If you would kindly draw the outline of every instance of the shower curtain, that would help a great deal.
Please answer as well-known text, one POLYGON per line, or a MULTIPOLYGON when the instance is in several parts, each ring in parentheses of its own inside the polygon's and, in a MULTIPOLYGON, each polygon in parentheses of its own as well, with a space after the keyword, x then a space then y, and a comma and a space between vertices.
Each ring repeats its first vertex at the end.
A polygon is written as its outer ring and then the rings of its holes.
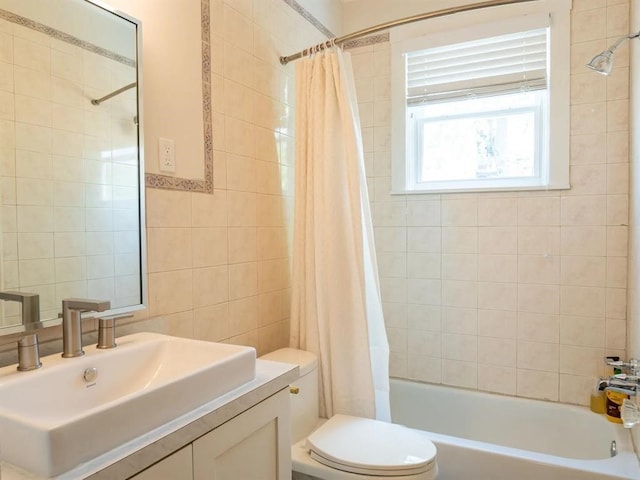
POLYGON ((328 417, 339 413, 390 421, 388 366, 389 349, 384 325, 370 210, 366 182, 361 134, 350 56, 334 48, 302 59, 296 64, 296 164, 291 327, 290 346, 315 352, 319 356, 320 396, 321 415, 328 417))

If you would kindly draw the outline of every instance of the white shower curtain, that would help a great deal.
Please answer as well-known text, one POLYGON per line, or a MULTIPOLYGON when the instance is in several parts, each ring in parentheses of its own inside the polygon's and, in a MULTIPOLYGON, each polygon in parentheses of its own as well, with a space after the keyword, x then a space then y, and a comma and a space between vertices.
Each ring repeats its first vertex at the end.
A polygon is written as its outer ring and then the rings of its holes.
POLYGON ((296 164, 293 272, 292 281, 291 346, 315 352, 320 360, 320 397, 321 415, 328 417, 340 413, 390 421, 388 366, 389 351, 382 310, 365 172, 361 134, 350 56, 335 48, 300 60, 296 66, 296 164))

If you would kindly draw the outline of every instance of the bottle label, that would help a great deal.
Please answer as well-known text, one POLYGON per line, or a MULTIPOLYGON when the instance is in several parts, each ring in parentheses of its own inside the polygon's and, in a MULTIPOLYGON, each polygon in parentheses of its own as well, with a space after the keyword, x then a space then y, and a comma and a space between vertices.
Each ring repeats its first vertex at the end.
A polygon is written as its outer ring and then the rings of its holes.
POLYGON ((606 391, 606 415, 615 421, 621 421, 620 419, 621 415, 620 410, 623 402, 625 398, 628 398, 627 395, 618 392, 606 391))

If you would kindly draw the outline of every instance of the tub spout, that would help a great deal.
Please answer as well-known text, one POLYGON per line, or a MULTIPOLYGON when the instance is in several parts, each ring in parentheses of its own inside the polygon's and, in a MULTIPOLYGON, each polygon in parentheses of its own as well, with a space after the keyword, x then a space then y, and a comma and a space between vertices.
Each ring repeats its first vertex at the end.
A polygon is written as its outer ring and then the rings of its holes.
POLYGON ((640 387, 640 377, 634 375, 620 374, 615 374, 608 379, 604 385, 604 390, 611 390, 631 396, 636 396, 640 387))

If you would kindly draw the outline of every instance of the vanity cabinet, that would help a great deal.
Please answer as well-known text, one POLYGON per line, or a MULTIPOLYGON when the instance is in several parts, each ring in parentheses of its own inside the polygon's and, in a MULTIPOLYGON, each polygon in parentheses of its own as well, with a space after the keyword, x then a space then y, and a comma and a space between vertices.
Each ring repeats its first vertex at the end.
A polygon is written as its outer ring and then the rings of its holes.
POLYGON ((285 388, 212 430, 185 447, 131 478, 132 480, 289 480, 291 477, 289 389, 285 388))
POLYGON ((283 480, 291 478, 289 391, 285 388, 252 408, 233 418, 197 440, 193 444, 194 480, 236 480, 240 479, 283 480))
POLYGON ((168 480, 189 479, 193 479, 193 473, 192 444, 185 447, 133 477, 131 480, 168 480))

